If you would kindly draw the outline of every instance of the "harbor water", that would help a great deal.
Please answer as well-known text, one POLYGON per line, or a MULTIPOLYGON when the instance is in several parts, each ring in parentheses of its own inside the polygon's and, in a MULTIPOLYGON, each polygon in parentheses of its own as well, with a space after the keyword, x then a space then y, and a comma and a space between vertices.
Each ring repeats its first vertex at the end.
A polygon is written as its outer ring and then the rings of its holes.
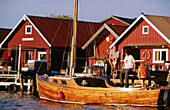
POLYGON ((87 105, 71 104, 59 103, 42 100, 37 96, 29 94, 25 92, 24 91, 24 96, 21 97, 20 94, 20 92, 14 93, 9 93, 5 91, 0 91, 0 110, 157 110, 168 109, 168 107, 155 107, 137 106, 119 105, 87 105))

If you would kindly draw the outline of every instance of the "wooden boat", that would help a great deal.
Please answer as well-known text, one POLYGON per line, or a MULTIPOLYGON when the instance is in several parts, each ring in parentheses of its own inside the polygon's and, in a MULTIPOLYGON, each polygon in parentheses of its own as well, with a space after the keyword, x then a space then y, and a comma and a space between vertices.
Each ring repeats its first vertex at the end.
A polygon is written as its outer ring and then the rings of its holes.
POLYGON ((170 97, 169 87, 159 88, 142 88, 144 89, 138 88, 132 88, 114 87, 109 85, 103 78, 87 77, 71 77, 76 75, 74 73, 76 50, 76 34, 77 10, 77 6, 78 0, 75 0, 75 8, 73 32, 72 47, 71 57, 70 64, 70 76, 54 76, 50 77, 40 76, 37 75, 36 79, 37 83, 37 88, 39 95, 41 99, 54 101, 59 102, 68 103, 89 104, 104 104, 108 105, 119 104, 125 104, 148 105, 163 105, 169 103, 170 97))
POLYGON ((111 86, 107 83, 105 79, 92 77, 80 77, 60 76, 51 77, 39 76, 37 74, 37 87, 39 95, 41 99, 59 102, 68 103, 89 104, 102 104, 109 105, 120 104, 135 105, 152 106, 163 105, 166 103, 170 103, 170 92, 168 88, 169 87, 155 88, 157 87, 145 88, 133 88, 135 87, 130 88, 116 87, 111 86), (63 97, 61 97, 57 96, 61 93, 62 93, 63 97), (166 99, 165 97, 167 93, 168 94, 166 99))

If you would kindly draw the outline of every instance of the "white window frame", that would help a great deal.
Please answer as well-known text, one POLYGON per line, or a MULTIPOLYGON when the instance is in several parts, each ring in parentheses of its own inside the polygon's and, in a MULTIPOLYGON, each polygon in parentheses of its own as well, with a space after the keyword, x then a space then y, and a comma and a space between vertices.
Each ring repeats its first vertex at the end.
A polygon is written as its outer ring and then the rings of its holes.
POLYGON ((40 55, 43 54, 47 55, 46 54, 46 52, 38 52, 38 60, 43 60, 41 59, 40 59, 40 55))
POLYGON ((149 27, 150 26, 143 26, 142 30, 142 34, 149 34, 149 27), (148 30, 147 32, 144 32, 144 29, 147 28, 148 30))
POLYGON ((32 34, 32 26, 30 25, 26 25, 25 28, 25 34, 32 34), (27 32, 27 28, 30 27, 30 32, 27 32))
POLYGON ((158 51, 160 52, 160 58, 159 59, 163 58, 162 57, 162 51, 166 51, 166 61, 168 61, 168 49, 153 49, 153 63, 163 63, 165 61, 155 61, 155 52, 158 51))

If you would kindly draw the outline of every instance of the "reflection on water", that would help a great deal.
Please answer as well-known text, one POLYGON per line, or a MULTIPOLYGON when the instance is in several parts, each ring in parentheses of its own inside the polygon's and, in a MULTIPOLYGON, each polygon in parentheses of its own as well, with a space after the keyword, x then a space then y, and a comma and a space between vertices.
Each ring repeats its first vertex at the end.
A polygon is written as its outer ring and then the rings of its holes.
MULTIPOLYGON (((1 91, 0 94, 0 109, 3 110, 23 110, 27 109, 32 110, 66 110, 156 110, 159 108, 155 107, 144 107, 130 106, 126 106, 116 105, 112 106, 96 105, 88 105, 70 104, 59 103, 47 101, 41 100, 36 96, 32 95, 24 94, 24 97, 20 97, 20 93, 8 93, 4 91, 1 91)), ((160 109, 162 109, 161 107, 160 109)))

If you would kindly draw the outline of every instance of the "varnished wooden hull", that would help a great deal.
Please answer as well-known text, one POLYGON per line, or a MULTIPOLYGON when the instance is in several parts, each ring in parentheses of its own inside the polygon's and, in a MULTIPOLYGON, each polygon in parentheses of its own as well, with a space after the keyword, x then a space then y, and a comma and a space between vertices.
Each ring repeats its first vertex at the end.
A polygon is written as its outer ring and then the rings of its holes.
POLYGON ((59 102, 70 103, 89 104, 112 104, 123 104, 132 105, 130 104, 137 105, 161 105, 163 104, 158 102, 161 102, 163 97, 162 96, 161 91, 160 89, 150 90, 144 90, 129 88, 125 88, 111 87, 107 88, 87 87, 79 87, 81 86, 70 87, 58 85, 50 84, 47 82, 38 78, 37 79, 37 87, 39 95, 41 99, 49 100, 59 102), (64 94, 65 98, 60 100, 57 98, 57 94, 62 91, 64 94))

